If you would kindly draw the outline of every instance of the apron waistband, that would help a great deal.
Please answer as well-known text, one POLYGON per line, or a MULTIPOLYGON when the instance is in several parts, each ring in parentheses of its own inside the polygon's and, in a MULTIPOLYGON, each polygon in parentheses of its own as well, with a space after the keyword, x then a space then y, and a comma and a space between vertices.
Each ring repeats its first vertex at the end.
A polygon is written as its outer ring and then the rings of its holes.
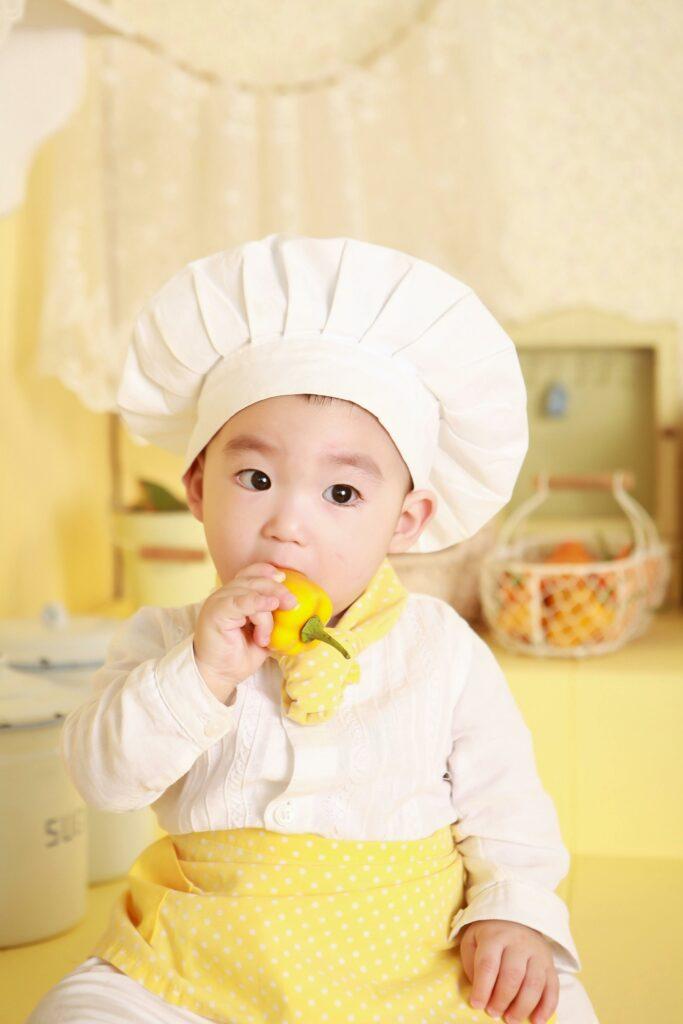
POLYGON ((435 874, 461 860, 451 826, 446 825, 427 837, 410 840, 367 840, 333 839, 314 833, 280 833, 258 828, 248 828, 167 835, 145 849, 131 869, 131 878, 183 892, 231 896, 284 894, 299 896, 365 889, 408 881, 435 874))

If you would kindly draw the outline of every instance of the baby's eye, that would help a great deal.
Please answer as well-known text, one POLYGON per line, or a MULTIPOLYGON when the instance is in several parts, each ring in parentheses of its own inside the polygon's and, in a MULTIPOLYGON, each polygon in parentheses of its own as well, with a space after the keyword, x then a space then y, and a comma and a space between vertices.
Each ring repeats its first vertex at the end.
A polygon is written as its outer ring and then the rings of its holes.
POLYGON ((244 474, 251 474, 257 477, 259 483, 253 488, 249 488, 247 489, 265 490, 269 485, 269 478, 263 471, 252 469, 246 469, 241 471, 237 475, 238 479, 244 474), (268 483, 264 483, 265 480, 268 483))
MULTIPOLYGON (((338 496, 344 497, 353 491, 357 494, 359 498, 361 497, 360 493, 355 488, 350 485, 342 484, 335 484, 325 490, 332 490, 338 496)), ((349 500, 343 500, 340 502, 336 501, 332 503, 343 505, 349 504, 349 500)))

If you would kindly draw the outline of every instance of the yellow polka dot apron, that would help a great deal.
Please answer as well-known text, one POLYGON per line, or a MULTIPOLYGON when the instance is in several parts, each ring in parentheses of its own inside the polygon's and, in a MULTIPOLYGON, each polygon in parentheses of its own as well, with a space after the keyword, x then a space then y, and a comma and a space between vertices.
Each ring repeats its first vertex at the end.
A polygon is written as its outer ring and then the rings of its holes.
POLYGON ((450 825, 423 839, 381 841, 332 840, 314 833, 287 834, 254 828, 167 835, 149 846, 134 863, 129 874, 130 887, 115 904, 109 926, 90 954, 104 958, 166 1001, 223 1024, 388 1024, 392 1022, 485 1024, 493 1018, 469 1005, 470 986, 458 955, 459 936, 449 941, 452 917, 464 904, 464 866, 450 825))

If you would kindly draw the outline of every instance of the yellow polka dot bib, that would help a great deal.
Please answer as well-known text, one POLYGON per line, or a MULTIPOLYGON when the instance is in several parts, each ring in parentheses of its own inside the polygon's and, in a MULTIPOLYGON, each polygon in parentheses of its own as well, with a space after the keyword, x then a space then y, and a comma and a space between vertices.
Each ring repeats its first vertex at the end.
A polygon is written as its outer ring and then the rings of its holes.
POLYGON ((168 835, 150 845, 134 863, 129 874, 130 887, 116 901, 108 928, 89 954, 103 958, 167 1002, 222 1024, 488 1024, 493 1018, 469 1004, 471 988, 459 957, 459 936, 449 939, 453 915, 464 905, 464 865, 450 825, 424 838, 402 841, 331 839, 315 833, 287 834, 252 828, 168 835))
POLYGON ((347 650, 352 657, 348 660, 330 644, 320 640, 313 641, 309 649, 293 655, 274 655, 283 674, 282 691, 282 709, 285 716, 303 725, 312 725, 327 721, 334 715, 341 704, 346 686, 360 681, 360 668, 356 657, 360 651, 386 634, 398 620, 406 604, 408 593, 386 557, 365 590, 346 610, 335 627, 325 626, 327 632, 347 650))

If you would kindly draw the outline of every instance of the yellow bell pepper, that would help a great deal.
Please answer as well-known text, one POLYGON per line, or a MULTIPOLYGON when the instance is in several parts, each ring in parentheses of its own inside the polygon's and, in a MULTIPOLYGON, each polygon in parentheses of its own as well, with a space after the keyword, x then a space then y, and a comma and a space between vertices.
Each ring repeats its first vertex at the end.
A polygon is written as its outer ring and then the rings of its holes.
POLYGON ((298 600, 298 605, 290 609, 278 608, 273 611, 273 628, 269 644, 270 649, 289 655, 293 655, 310 648, 317 639, 331 645, 341 652, 348 660, 352 657, 341 644, 325 630, 324 626, 331 616, 333 609, 332 601, 324 590, 310 580, 302 573, 292 570, 283 570, 285 578, 282 582, 294 595, 298 600))

